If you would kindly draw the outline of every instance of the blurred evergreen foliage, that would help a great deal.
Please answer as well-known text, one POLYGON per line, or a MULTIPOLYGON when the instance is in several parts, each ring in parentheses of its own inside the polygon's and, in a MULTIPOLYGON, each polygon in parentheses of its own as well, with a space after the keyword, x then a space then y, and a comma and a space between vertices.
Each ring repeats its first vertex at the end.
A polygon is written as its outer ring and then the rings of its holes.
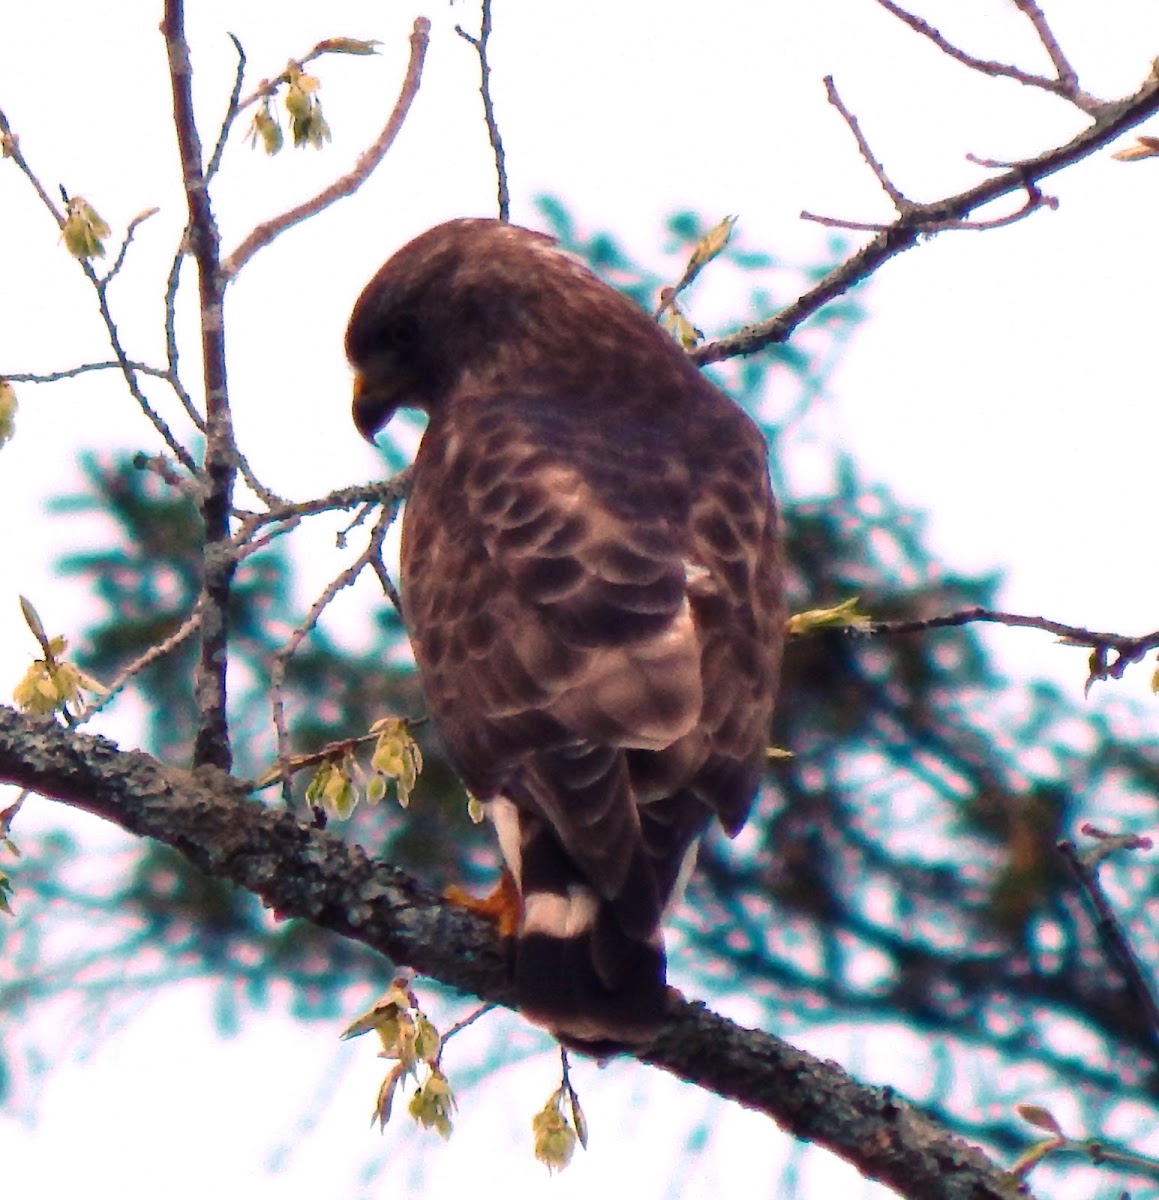
MULTIPOLYGON (((772 742, 794 754, 773 763, 752 822, 735 842, 709 838, 672 938, 672 975, 687 990, 759 1001, 767 1027, 788 1034, 824 1024, 859 1023, 905 1039, 906 1091, 964 1133, 1006 1151, 1028 1140, 1012 1106, 1058 1088, 1081 1101, 1092 1130, 1125 1098, 1153 1113, 1159 1100, 1159 1045, 1098 941, 1097 932, 1059 863, 1054 844, 1087 821, 1131 832, 1159 823, 1159 750, 1128 707, 1083 710, 1047 684, 1007 684, 973 626, 874 640, 839 630, 812 634, 790 644, 772 742)), ((0 992, 0 1013, 11 1019, 36 997, 71 989, 101 1005, 120 987, 156 986, 192 974, 220 979, 223 1028, 279 991, 303 1018, 347 1011, 347 989, 385 976, 381 960, 360 947, 297 922, 276 926, 249 895, 200 876, 166 848, 142 847, 128 867, 112 863, 105 883, 68 890, 76 849, 59 837, 31 847, 15 876, 17 919, 0 922, 0 950, 26 982, 0 992), (45 910, 50 903, 77 921, 98 908, 106 918, 98 953, 41 959, 45 910)), ((716 375, 765 425, 784 515, 795 612, 855 597, 875 619, 920 618, 994 601, 997 577, 963 577, 930 556, 921 517, 861 475, 848 453, 830 446, 825 485, 799 486, 793 458, 830 369, 862 315, 853 296, 829 306, 787 345, 719 368, 716 375)), ((101 512, 113 522, 110 540, 67 558, 61 570, 84 578, 105 604, 105 617, 84 637, 83 669, 105 679, 179 625, 197 595, 200 528, 193 503, 129 461, 91 457, 84 463, 87 490, 58 503, 59 512, 101 512)), ((368 618, 367 647, 353 655, 316 630, 289 664, 288 687, 296 752, 362 733, 381 715, 422 711, 400 621, 386 605, 368 618)), ((426 767, 409 810, 390 803, 357 811, 348 836, 435 884, 484 880, 497 862, 489 834, 469 824, 460 791, 430 730, 422 730, 426 767)), ((257 774, 273 757, 266 690, 270 657, 302 615, 292 603, 293 561, 278 543, 248 559, 238 573, 233 620, 237 685, 231 698, 242 774, 257 774)), ((683 212, 668 224, 670 277, 642 270, 610 234, 581 235, 562 204, 543 201, 543 221, 567 247, 649 309, 709 224, 683 212)), ((713 324, 719 334, 761 317, 798 294, 838 259, 836 243, 827 260, 803 267, 732 245, 706 275, 727 281, 736 316, 713 324)), ((186 758, 192 735, 192 642, 142 674, 131 689, 149 714, 150 748, 166 758, 186 758)), ((1159 931, 1148 905, 1153 871, 1128 860, 1107 869, 1143 961, 1159 962, 1159 931)))

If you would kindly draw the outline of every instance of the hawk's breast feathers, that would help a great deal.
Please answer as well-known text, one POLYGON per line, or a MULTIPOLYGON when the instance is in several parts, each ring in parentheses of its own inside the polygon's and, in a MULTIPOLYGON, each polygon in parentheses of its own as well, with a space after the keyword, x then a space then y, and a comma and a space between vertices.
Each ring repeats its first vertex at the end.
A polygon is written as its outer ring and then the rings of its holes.
POLYGON ((466 220, 435 227, 398 252, 367 287, 352 316, 346 345, 357 374, 355 420, 370 437, 401 406, 423 407, 431 416, 416 459, 403 528, 402 583, 406 619, 430 711, 469 789, 488 806, 525 903, 516 954, 516 986, 522 1010, 567 1041, 595 1047, 643 1042, 658 1029, 665 1005, 665 967, 660 922, 689 865, 696 841, 714 815, 733 834, 746 818, 762 773, 784 626, 781 570, 763 438, 741 408, 708 382, 643 312, 533 232, 489 221, 466 220))

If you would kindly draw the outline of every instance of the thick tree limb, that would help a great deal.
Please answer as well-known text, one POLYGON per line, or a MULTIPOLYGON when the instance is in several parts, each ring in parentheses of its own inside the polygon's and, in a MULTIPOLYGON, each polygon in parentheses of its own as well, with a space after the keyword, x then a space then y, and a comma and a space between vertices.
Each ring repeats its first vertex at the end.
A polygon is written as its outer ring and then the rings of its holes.
MULTIPOLYGON (((490 1002, 512 1006, 501 942, 491 924, 436 897, 398 869, 371 860, 364 850, 326 832, 301 824, 286 809, 269 807, 250 798, 236 779, 210 766, 191 772, 170 767, 139 751, 122 751, 106 739, 66 730, 49 719, 27 716, 0 705, 0 780, 95 814, 136 835, 154 838, 178 850, 205 873, 230 880, 258 896, 281 917, 297 917, 372 947, 391 959, 490 1002)), ((854 1164, 865 1177, 878 1179, 906 1195, 945 1200, 1009 1200, 1020 1193, 1017 1180, 886 1088, 862 1086, 834 1063, 818 1060, 770 1034, 744 1029, 694 1003, 681 1002, 642 1061, 768 1115, 792 1135, 819 1143, 854 1164)))

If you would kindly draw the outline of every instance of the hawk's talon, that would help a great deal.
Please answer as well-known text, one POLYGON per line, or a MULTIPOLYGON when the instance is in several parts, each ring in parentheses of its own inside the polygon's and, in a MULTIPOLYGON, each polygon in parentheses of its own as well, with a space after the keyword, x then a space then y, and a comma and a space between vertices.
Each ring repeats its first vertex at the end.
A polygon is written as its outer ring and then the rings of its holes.
POLYGON ((501 937, 508 938, 517 934, 522 915, 522 899, 514 877, 508 869, 504 868, 495 889, 485 897, 475 896, 460 886, 452 885, 444 890, 443 898, 450 903, 484 918, 495 924, 501 937))

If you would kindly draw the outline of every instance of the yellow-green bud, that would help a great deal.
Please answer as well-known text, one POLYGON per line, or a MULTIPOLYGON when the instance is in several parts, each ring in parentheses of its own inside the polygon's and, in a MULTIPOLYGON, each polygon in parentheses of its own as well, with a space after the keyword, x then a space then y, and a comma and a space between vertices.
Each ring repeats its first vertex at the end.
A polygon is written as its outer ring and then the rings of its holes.
POLYGON ((6 380, 0 379, 0 447, 13 437, 15 430, 15 420, 18 404, 14 389, 6 380))

